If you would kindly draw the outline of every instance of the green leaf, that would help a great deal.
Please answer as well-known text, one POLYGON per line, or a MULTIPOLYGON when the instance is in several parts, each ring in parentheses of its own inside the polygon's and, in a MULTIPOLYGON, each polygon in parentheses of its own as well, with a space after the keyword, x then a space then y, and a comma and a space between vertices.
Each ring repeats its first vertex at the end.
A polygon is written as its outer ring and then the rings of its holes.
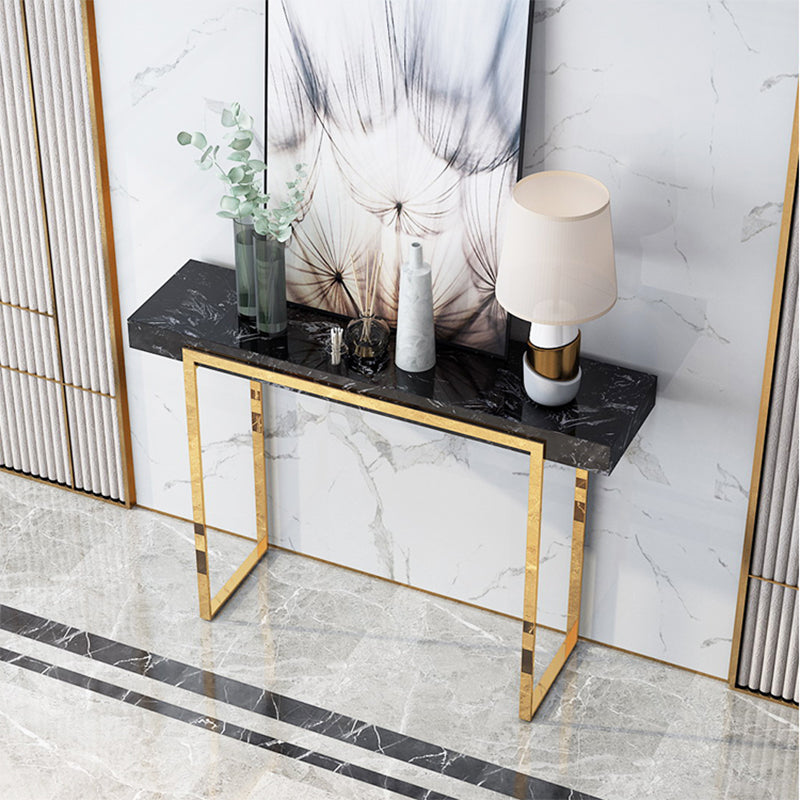
POLYGON ((246 201, 240 204, 239 211, 240 216, 249 216, 253 213, 254 207, 254 202, 246 201))
POLYGON ((226 174, 231 183, 235 184, 240 182, 245 175, 245 169, 240 166, 235 166, 226 174))
POLYGON ((232 113, 234 117, 238 117, 240 110, 241 106, 238 102, 234 102, 231 106, 231 113, 232 113))
POLYGON ((248 161, 248 166, 253 170, 257 172, 262 172, 267 169, 267 165, 264 161, 257 159, 253 159, 248 161))
POLYGON ((209 160, 203 161, 198 159, 197 163, 200 169, 205 171, 211 169, 213 166, 213 161, 209 160))
POLYGON ((220 206, 223 210, 228 211, 235 213, 238 213, 239 206, 240 204, 238 199, 234 197, 226 195, 222 197, 220 202, 220 206))
POLYGON ((200 159, 201 163, 206 162, 208 159, 214 148, 209 146, 203 153, 200 159))
POLYGON ((245 150, 244 151, 234 152, 228 157, 230 160, 238 162, 248 162, 250 155, 249 151, 245 150))
POLYGON ((241 197, 248 195, 251 191, 251 187, 247 185, 242 185, 238 184, 232 186, 231 190, 234 196, 241 197))
POLYGON ((248 113, 243 110, 241 110, 237 118, 237 122, 239 127, 244 130, 249 131, 252 127, 254 120, 248 113))
POLYGON ((202 150, 207 147, 207 141, 205 135, 201 132, 195 132, 191 137, 191 144, 197 148, 202 150))
POLYGON ((225 127, 234 127, 236 124, 236 120, 232 111, 228 109, 224 109, 221 116, 221 124, 225 127))
POLYGON ((253 134, 249 131, 238 131, 233 138, 230 145, 232 149, 240 151, 247 149, 253 140, 253 134))
POLYGON ((237 214, 227 211, 222 210, 217 212, 217 216, 228 219, 233 219, 237 218, 237 214))
POLYGON ((192 135, 185 131, 180 131, 177 136, 177 140, 180 145, 189 145, 192 141, 192 135))

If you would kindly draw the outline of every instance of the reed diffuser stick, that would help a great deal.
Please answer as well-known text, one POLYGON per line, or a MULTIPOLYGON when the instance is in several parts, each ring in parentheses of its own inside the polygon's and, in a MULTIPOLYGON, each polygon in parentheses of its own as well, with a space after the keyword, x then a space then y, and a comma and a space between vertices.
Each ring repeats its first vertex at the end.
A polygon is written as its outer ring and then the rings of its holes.
POLYGON ((377 296, 377 289, 383 264, 383 254, 367 255, 364 261, 363 281, 359 280, 359 269, 356 264, 355 258, 351 255, 350 264, 353 280, 355 284, 356 292, 350 294, 357 308, 358 314, 363 321, 360 336, 360 341, 365 342, 369 341, 377 296))
POLYGON ((353 297, 354 302, 356 305, 359 316, 363 316, 365 312, 364 309, 365 308, 361 286, 358 277, 358 271, 356 266, 354 257, 351 254, 350 264, 356 291, 353 297))

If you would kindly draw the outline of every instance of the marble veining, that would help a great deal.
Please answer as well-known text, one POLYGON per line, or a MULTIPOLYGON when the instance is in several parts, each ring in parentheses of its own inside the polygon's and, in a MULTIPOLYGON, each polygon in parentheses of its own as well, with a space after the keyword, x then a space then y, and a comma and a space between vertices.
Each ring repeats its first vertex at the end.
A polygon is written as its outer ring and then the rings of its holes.
MULTIPOLYGON (((290 758, 376 786, 415 800, 456 800, 450 796, 317 752, 260 733, 256 731, 203 714, 199 714, 184 707, 70 670, 54 664, 0 647, 0 660, 13 664, 19 667, 173 719, 290 758)), ((570 791, 565 789, 565 793, 545 795, 556 800, 560 797, 593 800, 585 795, 566 794, 570 791)))
MULTIPOLYGON (((193 579, 192 524, 136 508, 128 511, 12 475, 0 474, 0 603, 29 615, 15 617, 18 630, 37 628, 61 647, 0 628, 2 647, 243 728, 465 800, 488 800, 498 792, 301 727, 150 677, 186 665, 185 683, 197 685, 202 674, 221 692, 221 678, 238 682, 253 702, 268 692, 298 702, 298 715, 325 728, 348 719, 366 724, 364 739, 379 729, 427 743, 429 753, 468 754, 482 762, 608 800, 686 800, 784 800, 797 796, 797 710, 729 691, 724 683, 582 640, 531 724, 517 720, 519 622, 279 550, 271 550, 212 624, 199 619, 193 579), (79 647, 80 632, 91 632, 91 641, 79 647), (132 651, 112 651, 114 642, 126 643, 132 651)), ((233 797, 284 800, 386 800, 386 790, 70 685, 0 661, 0 795, 6 800, 97 798, 116 800, 164 796, 190 800, 233 797)), ((557 633, 537 631, 542 667, 561 642, 557 633)), ((643 549, 660 563, 667 543, 639 536, 643 549)), ((653 580, 634 541, 642 597, 653 580)), ((230 574, 240 559, 222 547, 214 563, 230 574)), ((685 614, 669 585, 662 585, 670 616, 685 614)), ((685 597, 685 589, 670 571, 671 580, 685 597)))
MULTIPOLYGON (((553 800, 594 800, 591 796, 360 720, 131 646, 5 605, 0 604, 0 628, 7 631, 131 672, 268 717, 484 788, 516 798, 547 798, 553 800)), ((290 744, 261 737, 253 732, 215 720, 193 717, 186 710, 67 670, 0 648, 0 659, 34 670, 173 717, 296 758, 301 757, 327 769, 344 770, 344 765, 332 763, 330 758, 306 751, 299 756, 290 744)), ((395 786, 369 781, 410 797, 438 798, 444 795, 411 793, 420 787, 395 786)))
POLYGON ((415 382, 415 376, 398 374, 393 365, 369 377, 348 370, 344 364, 332 366, 325 346, 330 328, 342 319, 295 305, 291 307, 288 336, 268 340, 242 327, 236 318, 233 271, 190 260, 128 319, 129 342, 133 348, 171 358, 180 358, 184 346, 391 401, 545 442, 547 460, 607 473, 612 471, 655 403, 656 376, 585 358, 581 361, 583 376, 580 393, 574 402, 552 410, 529 401, 521 381, 522 344, 512 343, 508 361, 440 345, 435 370, 415 382))

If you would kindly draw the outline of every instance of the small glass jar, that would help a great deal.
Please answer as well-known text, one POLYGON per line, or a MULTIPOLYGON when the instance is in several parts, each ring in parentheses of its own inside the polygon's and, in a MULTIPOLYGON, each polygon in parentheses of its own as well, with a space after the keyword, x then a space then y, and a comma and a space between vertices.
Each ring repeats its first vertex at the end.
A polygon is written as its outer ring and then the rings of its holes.
POLYGON ((383 367, 387 361, 390 329, 387 323, 378 317, 365 315, 352 320, 347 326, 344 336, 344 343, 347 354, 348 365, 355 370, 369 373, 377 371, 383 367))

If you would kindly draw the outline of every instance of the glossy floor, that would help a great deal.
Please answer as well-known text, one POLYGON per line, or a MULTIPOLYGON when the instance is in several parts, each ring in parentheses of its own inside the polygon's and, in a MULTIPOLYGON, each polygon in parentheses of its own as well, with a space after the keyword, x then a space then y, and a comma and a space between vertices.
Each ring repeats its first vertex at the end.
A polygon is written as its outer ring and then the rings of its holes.
MULTIPOLYGON (((582 641, 531 724, 516 717, 520 625, 511 620, 281 551, 271 551, 212 624, 197 617, 192 525, 139 509, 129 511, 0 472, 0 796, 6 800, 50 798, 365 798, 601 798, 794 799, 797 795, 798 711, 729 691, 723 683, 582 641)), ((212 541, 212 567, 221 582, 246 551, 247 542, 218 534, 212 541)), ((559 637, 541 631, 541 665, 559 637)))

